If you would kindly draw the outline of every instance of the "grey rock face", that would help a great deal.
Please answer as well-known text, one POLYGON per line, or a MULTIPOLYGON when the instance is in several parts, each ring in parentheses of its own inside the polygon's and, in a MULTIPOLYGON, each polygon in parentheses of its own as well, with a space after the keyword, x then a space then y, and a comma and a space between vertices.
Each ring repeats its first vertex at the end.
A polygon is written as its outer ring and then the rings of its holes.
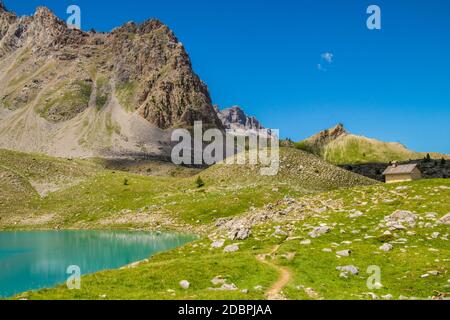
POLYGON ((215 108, 217 115, 225 129, 231 129, 254 130, 258 130, 264 128, 258 120, 254 117, 247 116, 243 110, 238 106, 234 106, 228 109, 223 109, 225 110, 220 111, 217 106, 215 108))

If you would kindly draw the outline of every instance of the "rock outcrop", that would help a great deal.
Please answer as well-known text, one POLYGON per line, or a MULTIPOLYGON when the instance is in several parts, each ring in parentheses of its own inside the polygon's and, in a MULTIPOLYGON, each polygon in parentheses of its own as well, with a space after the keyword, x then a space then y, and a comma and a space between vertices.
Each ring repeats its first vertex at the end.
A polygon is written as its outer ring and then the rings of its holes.
POLYGON ((205 127, 224 128, 213 107, 207 87, 193 71, 190 59, 183 46, 169 28, 160 21, 153 19, 140 24, 129 22, 109 33, 87 32, 70 28, 47 8, 39 7, 33 16, 19 17, 0 6, 0 147, 45 153, 61 156, 90 156, 108 153, 113 154, 159 152, 168 146, 171 128, 191 127, 196 120, 202 120, 205 127))
POLYGON ((234 130, 259 130, 265 128, 261 124, 255 117, 246 115, 244 111, 238 106, 234 106, 230 108, 221 110, 215 105, 215 110, 224 128, 234 130))

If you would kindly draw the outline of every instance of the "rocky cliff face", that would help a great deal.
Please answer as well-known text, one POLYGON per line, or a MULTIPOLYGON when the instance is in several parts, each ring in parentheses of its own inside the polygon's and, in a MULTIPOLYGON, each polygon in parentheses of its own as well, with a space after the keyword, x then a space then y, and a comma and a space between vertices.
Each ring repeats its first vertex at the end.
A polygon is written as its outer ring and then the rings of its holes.
POLYGON ((108 33, 86 32, 67 28, 66 24, 46 8, 39 7, 33 16, 19 17, 0 6, 0 147, 48 153, 54 155, 88 156, 105 154, 126 153, 167 152, 171 128, 189 127, 197 120, 202 120, 205 126, 223 128, 212 105, 207 87, 194 72, 189 58, 183 46, 170 29, 158 20, 150 20, 140 24, 130 22, 108 33))
POLYGON ((234 106, 228 109, 221 110, 215 105, 215 109, 220 120, 224 128, 229 129, 252 130, 257 130, 265 128, 261 124, 255 117, 247 116, 243 110, 238 106, 234 106))
POLYGON ((323 131, 322 131, 315 135, 307 139, 308 143, 316 148, 321 148, 340 137, 348 134, 348 133, 342 124, 339 124, 334 127, 323 131))

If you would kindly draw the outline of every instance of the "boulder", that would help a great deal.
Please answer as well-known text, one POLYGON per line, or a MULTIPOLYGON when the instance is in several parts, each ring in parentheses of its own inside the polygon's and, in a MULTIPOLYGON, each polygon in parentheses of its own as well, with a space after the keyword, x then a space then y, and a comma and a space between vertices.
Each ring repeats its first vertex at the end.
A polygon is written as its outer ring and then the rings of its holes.
POLYGON ((216 241, 211 244, 211 246, 212 248, 217 249, 223 247, 223 246, 225 242, 224 240, 218 240, 220 241, 216 241))
POLYGON ((450 224, 450 213, 449 213, 443 217, 439 220, 439 223, 443 224, 448 225, 450 224))
POLYGON ((239 251, 239 245, 237 244, 232 244, 234 245, 229 245, 225 247, 223 251, 226 253, 230 253, 239 251))
POLYGON ((332 230, 331 227, 325 226, 320 226, 315 228, 310 232, 307 234, 312 238, 317 238, 324 234, 328 233, 332 230))
POLYGON ((379 246, 379 248, 381 251, 388 252, 392 250, 393 248, 394 247, 390 244, 388 243, 383 244, 380 248, 379 246))
POLYGON ((342 272, 341 275, 343 274, 350 275, 357 275, 359 274, 359 270, 356 266, 350 265, 346 266, 340 266, 336 267, 336 271, 337 270, 342 272))
POLYGON ((336 252, 336 255, 343 257, 349 257, 352 252, 351 250, 344 250, 336 252))

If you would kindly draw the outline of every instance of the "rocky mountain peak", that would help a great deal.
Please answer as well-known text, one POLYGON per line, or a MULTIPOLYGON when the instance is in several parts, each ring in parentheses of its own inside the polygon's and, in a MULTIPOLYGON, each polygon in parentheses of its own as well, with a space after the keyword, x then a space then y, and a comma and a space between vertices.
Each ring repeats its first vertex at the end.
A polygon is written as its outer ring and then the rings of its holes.
POLYGON ((347 135, 348 135, 348 133, 343 124, 339 124, 329 129, 324 130, 316 134, 305 140, 308 145, 315 149, 320 149, 322 148, 331 142, 337 139, 342 136, 347 135))
POLYGON ((3 1, 0 0, 0 13, 6 12, 8 11, 5 6, 3 2, 3 1))
POLYGON ((238 106, 234 106, 230 108, 220 111, 216 105, 215 109, 219 118, 226 129, 234 129, 257 130, 265 128, 261 124, 255 117, 246 115, 242 108, 238 106))
MULTIPOLYGON (((165 139, 172 128, 185 127, 189 128, 197 121, 202 121, 205 127, 224 128, 213 107, 207 86, 194 72, 189 55, 170 28, 157 19, 151 19, 139 24, 130 21, 108 33, 87 32, 69 29, 65 23, 45 7, 39 7, 33 16, 17 17, 11 13, 0 14, 0 62, 4 59, 16 61, 14 69, 7 69, 12 63, 0 63, 0 72, 3 78, 0 90, 0 129, 13 127, 24 133, 20 143, 15 144, 19 150, 44 152, 59 156, 63 154, 58 146, 60 139, 50 140, 50 133, 61 127, 61 133, 71 137, 71 147, 66 146, 63 150, 77 150, 72 155, 90 155, 101 149, 117 149, 119 144, 123 150, 137 152, 152 148, 165 139), (97 108, 98 114, 92 117, 92 126, 97 126, 98 121, 104 124, 88 142, 82 134, 85 129, 69 130, 71 123, 82 123, 76 119, 90 114, 92 108, 97 108), (37 113, 36 123, 26 124, 26 128, 39 127, 43 131, 38 134, 16 126, 8 117, 14 118, 16 112, 22 114, 22 108, 37 113), (111 118, 112 114, 116 117, 115 124, 95 117, 111 118), (163 130, 160 137, 151 134, 152 130, 163 130), (136 127, 125 129, 130 122, 140 123, 136 127), (64 130, 67 123, 68 133, 64 130)), ((0 148, 14 145, 14 137, 6 136, 0 139, 0 148)))

